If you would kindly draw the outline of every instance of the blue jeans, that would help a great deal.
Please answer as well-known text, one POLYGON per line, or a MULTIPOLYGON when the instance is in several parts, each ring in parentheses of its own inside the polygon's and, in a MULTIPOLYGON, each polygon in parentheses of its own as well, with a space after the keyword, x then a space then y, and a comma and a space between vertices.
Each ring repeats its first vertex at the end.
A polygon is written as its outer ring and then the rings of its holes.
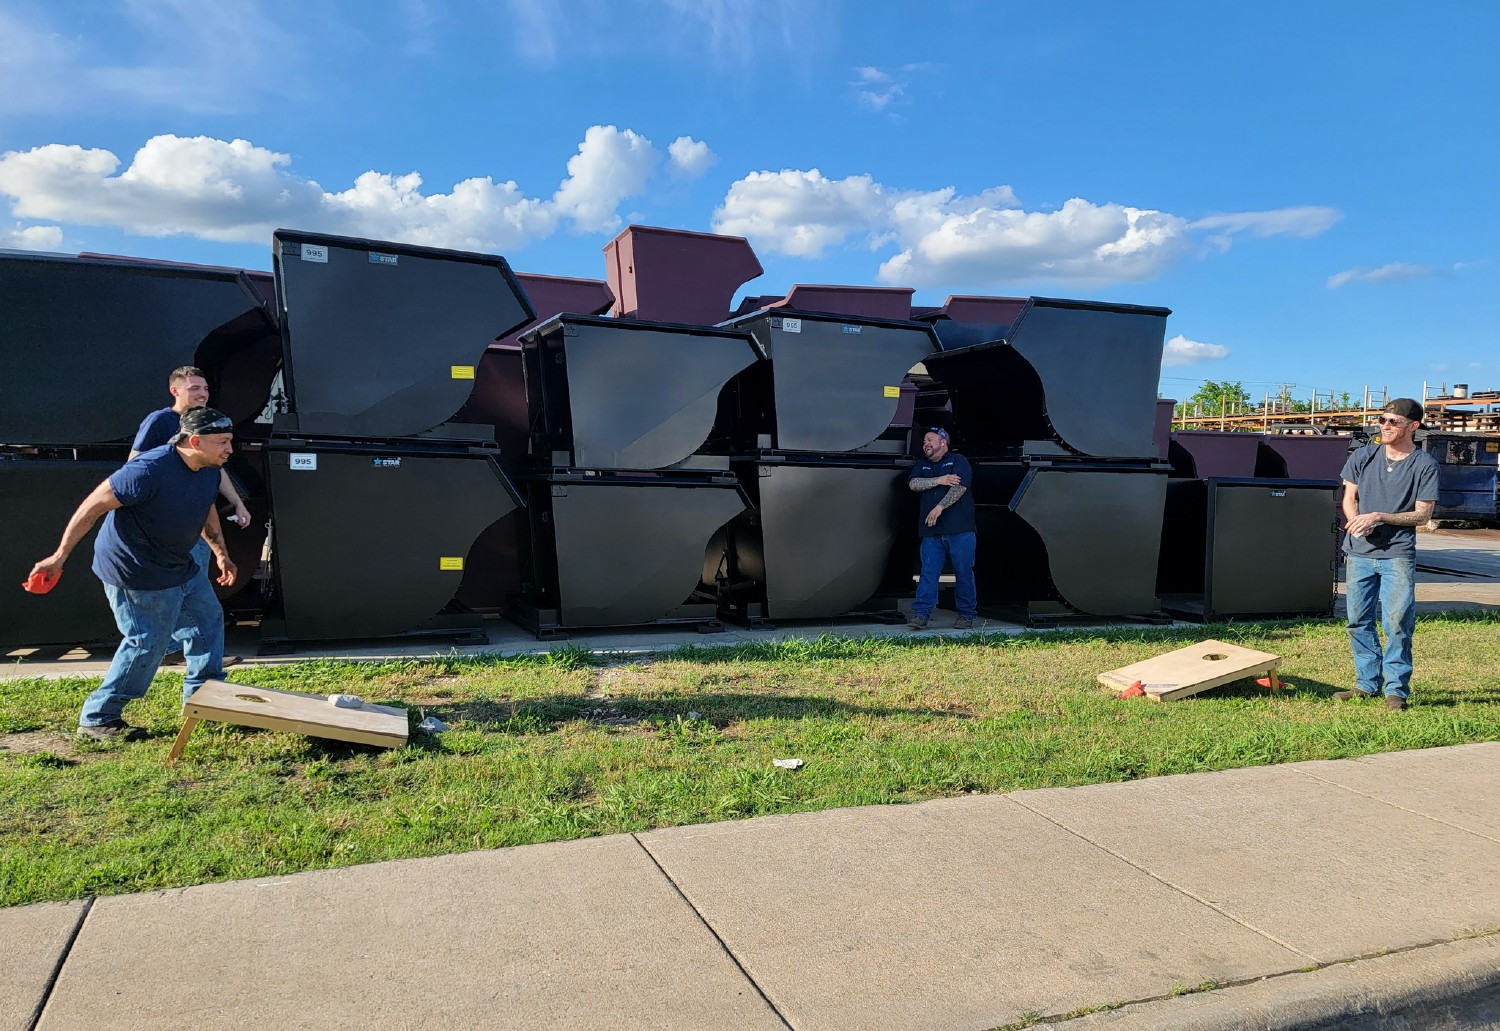
POLYGON ((976 547, 976 535, 973 531, 950 535, 924 536, 920 538, 921 571, 912 612, 914 616, 929 617, 936 605, 939 578, 946 562, 951 562, 955 576, 955 602, 960 617, 973 620, 977 613, 977 592, 973 573, 976 547))
POLYGON ((1368 694, 1384 694, 1407 698, 1412 670, 1412 641, 1415 625, 1415 556, 1378 559, 1349 555, 1346 559, 1346 597, 1347 625, 1356 672, 1356 688, 1368 694), (1383 653, 1377 632, 1377 615, 1382 616, 1386 639, 1383 653))
POLYGON ((182 694, 184 702, 208 680, 221 678, 224 642, 223 611, 206 576, 196 575, 182 586, 161 590, 146 591, 103 585, 122 638, 101 686, 85 700, 80 717, 80 726, 98 726, 119 718, 127 702, 145 696, 166 651, 174 640, 180 643, 187 661, 182 694))
MULTIPOLYGON (((212 568, 213 558, 212 553, 206 541, 200 537, 196 542, 192 550, 192 556, 199 567, 197 576, 209 583, 211 591, 212 587, 208 571, 212 568)), ((167 654, 171 654, 182 650, 182 645, 180 641, 174 639, 168 643, 167 654)))

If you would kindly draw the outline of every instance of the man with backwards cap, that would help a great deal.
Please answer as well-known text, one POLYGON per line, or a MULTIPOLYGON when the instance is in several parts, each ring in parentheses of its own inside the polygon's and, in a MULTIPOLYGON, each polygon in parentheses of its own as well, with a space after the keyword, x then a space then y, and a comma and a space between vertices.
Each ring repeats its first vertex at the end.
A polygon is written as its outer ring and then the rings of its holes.
POLYGON ((165 445, 143 452, 96 487, 70 518, 56 552, 35 564, 32 574, 59 575, 72 551, 101 517, 106 518, 94 545, 93 571, 101 580, 123 638, 100 687, 85 700, 80 717, 79 736, 95 740, 135 739, 143 734, 121 718, 125 703, 144 696, 175 632, 186 654, 183 701, 207 680, 223 677, 223 611, 207 579, 199 576, 192 549, 200 536, 207 542, 222 570, 218 583, 231 587, 238 575, 225 547, 214 502, 219 489, 221 470, 232 453, 233 421, 216 410, 198 406, 182 414, 178 433, 165 445))
MULTIPOLYGON (((196 366, 182 366, 169 373, 168 389, 173 401, 172 405, 152 412, 143 419, 132 444, 128 459, 133 459, 142 453, 170 442, 179 430, 181 415, 192 408, 206 406, 209 395, 206 374, 196 366)), ((250 515, 227 470, 220 470, 219 491, 235 509, 229 520, 241 529, 250 527, 250 515)), ((199 577, 207 581, 210 571, 211 551, 201 538, 194 546, 193 558, 199 569, 199 577)), ((173 664, 182 662, 180 642, 174 640, 169 644, 166 663, 173 664)))
POLYGON ((1404 710, 1409 703, 1415 611, 1416 526, 1429 522, 1438 493, 1438 465, 1431 456, 1415 447, 1414 436, 1424 417, 1423 406, 1412 398, 1398 398, 1385 405, 1379 420, 1379 442, 1353 452, 1340 474, 1344 484, 1342 507, 1348 526, 1345 540, 1347 625, 1356 674, 1355 689, 1337 692, 1333 698, 1344 701, 1383 696, 1387 710, 1404 710), (1382 616, 1386 638, 1383 653, 1377 631, 1377 613, 1382 616))
POLYGON ((976 541, 975 503, 968 488, 973 476, 969 461, 950 448, 947 430, 934 427, 924 435, 922 446, 924 458, 913 466, 908 478, 909 488, 919 494, 919 525, 921 572, 908 628, 925 629, 937 602, 938 584, 945 562, 951 562, 955 575, 955 602, 959 613, 954 628, 964 630, 971 629, 977 614, 977 594, 973 572, 976 541))

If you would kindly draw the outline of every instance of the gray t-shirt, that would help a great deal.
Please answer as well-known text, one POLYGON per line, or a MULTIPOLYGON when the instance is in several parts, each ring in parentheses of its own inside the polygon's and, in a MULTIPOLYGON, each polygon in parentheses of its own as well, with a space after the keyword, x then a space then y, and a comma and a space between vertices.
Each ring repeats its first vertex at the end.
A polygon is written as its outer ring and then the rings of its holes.
MULTIPOLYGON (((1413 511, 1419 501, 1438 501, 1439 469, 1437 462, 1425 451, 1419 449, 1392 465, 1386 460, 1383 445, 1375 444, 1355 450, 1347 460, 1341 473, 1341 479, 1356 486, 1358 511, 1362 513, 1372 512, 1401 513, 1413 511)), ((1416 527, 1380 524, 1361 539, 1345 535, 1344 550, 1346 554, 1374 558, 1412 557, 1416 550, 1416 527)))

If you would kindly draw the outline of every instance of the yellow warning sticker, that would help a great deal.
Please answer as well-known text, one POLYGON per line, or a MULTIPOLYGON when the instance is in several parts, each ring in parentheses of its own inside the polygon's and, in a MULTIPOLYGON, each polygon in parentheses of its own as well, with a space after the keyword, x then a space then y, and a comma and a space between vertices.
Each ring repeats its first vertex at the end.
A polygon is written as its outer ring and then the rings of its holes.
POLYGON ((475 377, 475 366, 455 365, 451 367, 451 378, 458 380, 473 380, 475 377))
POLYGON ((440 557, 440 570, 445 571, 461 571, 464 567, 463 565, 464 561, 463 557, 440 557))
POLYGON ((890 386, 888 385, 883 387, 883 396, 886 398, 899 398, 900 394, 900 390, 899 386, 890 386))

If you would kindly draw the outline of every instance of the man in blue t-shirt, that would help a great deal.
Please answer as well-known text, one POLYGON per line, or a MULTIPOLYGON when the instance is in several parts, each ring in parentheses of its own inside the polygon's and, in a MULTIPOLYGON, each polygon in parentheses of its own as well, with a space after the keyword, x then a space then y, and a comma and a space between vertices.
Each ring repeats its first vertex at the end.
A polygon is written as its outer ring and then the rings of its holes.
MULTIPOLYGON (((151 412, 140 424, 129 454, 129 459, 169 443, 179 430, 181 415, 192 408, 206 406, 209 396, 206 374, 196 366, 181 366, 169 374, 168 390, 173 399, 172 406, 151 412)), ((219 492, 233 505, 234 513, 227 518, 241 530, 250 527, 250 515, 226 469, 219 472, 219 492)), ((193 557, 199 568, 199 575, 207 584, 212 556, 206 542, 200 538, 195 545, 193 557)), ((167 665, 183 662, 180 643, 175 640, 168 645, 167 665)))
POLYGON ((938 584, 945 563, 951 563, 955 576, 956 629, 971 629, 977 614, 977 592, 973 573, 976 541, 975 509, 971 491, 972 473, 968 460, 950 449, 947 431, 934 427, 924 435, 922 447, 925 458, 914 465, 908 477, 909 488, 919 493, 919 524, 921 571, 908 628, 925 629, 937 602, 938 584))
POLYGON ((1356 688, 1334 694, 1339 701, 1370 698, 1384 694, 1386 708, 1399 711, 1408 707, 1415 614, 1416 527, 1429 521, 1438 493, 1438 465, 1431 456, 1415 447, 1414 436, 1424 417, 1423 407, 1412 398, 1398 398, 1386 404, 1379 419, 1379 442, 1352 452, 1341 473, 1345 489, 1342 506, 1348 529, 1345 540, 1347 625, 1356 672, 1356 688), (1382 615, 1386 639, 1383 653, 1377 630, 1377 614, 1382 615))
POLYGON ((184 702, 207 680, 222 677, 223 613, 215 594, 193 558, 194 543, 201 535, 208 543, 222 570, 217 582, 229 587, 238 573, 225 548, 214 503, 221 469, 232 453, 233 422, 220 412, 199 406, 183 414, 172 443, 143 452, 95 488, 70 518, 57 551, 34 565, 32 574, 59 575, 69 555, 102 516, 105 520, 95 541, 93 571, 102 581, 122 638, 101 686, 83 702, 78 735, 92 740, 133 739, 143 734, 121 718, 125 703, 144 696, 172 638, 181 641, 188 662, 183 687, 184 702))

